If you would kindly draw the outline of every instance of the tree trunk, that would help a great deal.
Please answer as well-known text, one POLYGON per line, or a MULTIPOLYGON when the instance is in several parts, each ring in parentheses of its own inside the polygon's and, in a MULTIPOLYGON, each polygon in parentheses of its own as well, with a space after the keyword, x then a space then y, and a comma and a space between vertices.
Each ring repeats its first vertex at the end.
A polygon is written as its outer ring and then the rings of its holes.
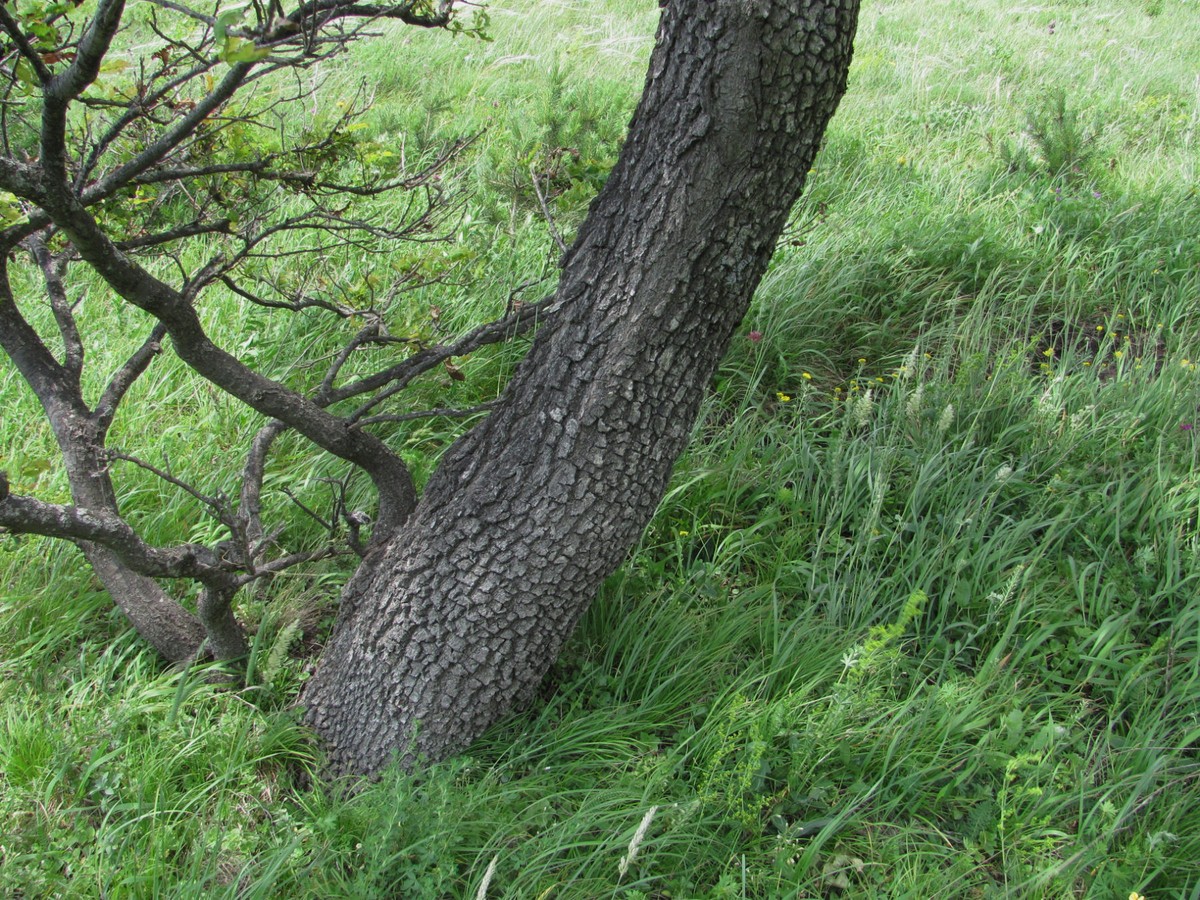
MULTIPOLYGON (((157 582, 132 570, 114 551, 95 543, 79 540, 78 545, 105 589, 142 637, 170 662, 183 662, 195 656, 206 636, 201 622, 167 594, 157 582)), ((98 429, 79 401, 79 409, 67 411, 50 402, 46 408, 62 453, 74 503, 78 508, 118 512, 116 495, 102 451, 103 441, 98 429)))
POLYGON ((845 86, 857 14, 858 0, 668 0, 643 95, 620 158, 565 259, 556 304, 493 414, 451 447, 402 532, 370 553, 344 593, 339 618, 319 669, 303 694, 308 720, 325 740, 334 770, 373 774, 397 754, 406 763, 444 757, 463 748, 513 705, 529 698, 598 589, 637 540, 663 494, 708 385, 766 267, 845 86))

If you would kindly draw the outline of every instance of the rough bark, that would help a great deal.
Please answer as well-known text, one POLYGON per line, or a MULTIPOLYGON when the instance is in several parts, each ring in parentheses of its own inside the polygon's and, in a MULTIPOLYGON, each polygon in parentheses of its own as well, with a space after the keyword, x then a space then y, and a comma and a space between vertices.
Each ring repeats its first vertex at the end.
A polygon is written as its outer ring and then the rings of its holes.
POLYGON ((692 427, 702 396, 766 267, 846 83, 858 0, 673 0, 666 4, 644 92, 619 161, 565 259, 556 305, 493 414, 450 449, 405 528, 369 555, 345 592, 335 632, 303 697, 307 717, 328 745, 332 766, 340 771, 374 773, 398 754, 404 762, 441 758, 464 747, 514 704, 530 696, 606 576, 620 564, 655 509, 692 427))

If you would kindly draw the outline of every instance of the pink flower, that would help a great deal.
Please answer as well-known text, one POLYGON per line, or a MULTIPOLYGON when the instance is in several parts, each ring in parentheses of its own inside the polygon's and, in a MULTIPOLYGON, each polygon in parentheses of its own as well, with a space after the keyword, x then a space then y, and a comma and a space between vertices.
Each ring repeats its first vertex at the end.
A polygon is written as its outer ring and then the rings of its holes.
POLYGON ((1191 431, 1194 427, 1192 423, 1183 423, 1179 426, 1181 430, 1187 431, 1191 431))
POLYGON ((762 332, 755 330, 749 331, 748 337, 751 342, 756 344, 760 342, 763 336, 762 332))

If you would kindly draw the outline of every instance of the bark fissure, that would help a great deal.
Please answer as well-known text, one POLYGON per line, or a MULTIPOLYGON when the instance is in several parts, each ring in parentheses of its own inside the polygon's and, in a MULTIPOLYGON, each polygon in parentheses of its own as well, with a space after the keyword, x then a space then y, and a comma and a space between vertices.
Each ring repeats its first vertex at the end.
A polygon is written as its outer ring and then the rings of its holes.
POLYGON ((667 485, 673 464, 685 445, 708 383, 759 281, 845 85, 858 3, 724 0, 667 4, 643 95, 619 161, 565 259, 554 309, 493 413, 449 450, 405 528, 367 558, 346 591, 340 616, 320 669, 305 691, 308 719, 326 739, 335 769, 374 773, 396 753, 406 761, 450 754, 476 737, 502 713, 531 694, 605 577, 619 564, 647 523, 667 485))

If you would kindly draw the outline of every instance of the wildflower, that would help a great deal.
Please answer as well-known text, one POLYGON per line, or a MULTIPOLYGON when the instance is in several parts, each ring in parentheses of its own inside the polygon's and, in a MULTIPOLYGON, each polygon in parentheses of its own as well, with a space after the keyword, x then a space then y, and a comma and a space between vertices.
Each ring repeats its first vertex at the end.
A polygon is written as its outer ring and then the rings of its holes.
POLYGON ((1092 191, 1092 195, 1095 199, 1099 199, 1102 197, 1102 193, 1097 190, 1092 191))
POLYGON ((1181 423, 1179 427, 1184 431, 1191 431, 1194 427, 1193 423, 1181 423))
POLYGON ((807 372, 802 372, 802 377, 806 380, 812 381, 812 377, 811 373, 807 372))
POLYGON ((913 424, 919 423, 920 416, 924 394, 924 384, 919 384, 916 389, 909 397, 906 404, 906 412, 909 419, 913 424))
POLYGON ((1096 327, 1096 331, 1098 332, 1102 332, 1105 330, 1103 325, 1097 325, 1096 327))
POLYGON ((1129 896, 1129 900, 1146 900, 1146 898, 1137 891, 1132 891, 1129 896))
POLYGON ((487 868, 476 893, 476 900, 486 900, 488 888, 494 876, 498 861, 500 855, 496 854, 492 859, 487 868))
POLYGON ((937 427, 939 434, 945 434, 949 429, 953 423, 955 418, 955 410, 953 405, 948 403, 943 410, 938 422, 937 427))
POLYGON ((1049 347, 1043 351, 1043 355, 1047 357, 1052 357, 1056 354, 1053 347, 1049 347))
POLYGON ((852 423, 854 427, 864 427, 870 420, 873 408, 873 389, 868 389, 862 396, 857 399, 851 411, 852 417, 852 423))
POLYGON ((748 335, 748 339, 753 343, 757 344, 762 340, 763 336, 762 332, 755 330, 751 330, 748 335))
POLYGON ((651 807, 644 816, 628 846, 627 854, 619 861, 619 879, 624 877, 636 858, 639 849, 651 823, 660 807, 656 805, 651 807))
POLYGON ((858 364, 860 365, 864 365, 868 362, 866 358, 858 358, 858 364))
POLYGON ((791 396, 782 392, 777 392, 776 395, 779 401, 783 403, 787 403, 793 400, 791 396))
POLYGON ((1113 354, 1115 358, 1119 359, 1123 357, 1124 353, 1122 350, 1116 350, 1113 354))

